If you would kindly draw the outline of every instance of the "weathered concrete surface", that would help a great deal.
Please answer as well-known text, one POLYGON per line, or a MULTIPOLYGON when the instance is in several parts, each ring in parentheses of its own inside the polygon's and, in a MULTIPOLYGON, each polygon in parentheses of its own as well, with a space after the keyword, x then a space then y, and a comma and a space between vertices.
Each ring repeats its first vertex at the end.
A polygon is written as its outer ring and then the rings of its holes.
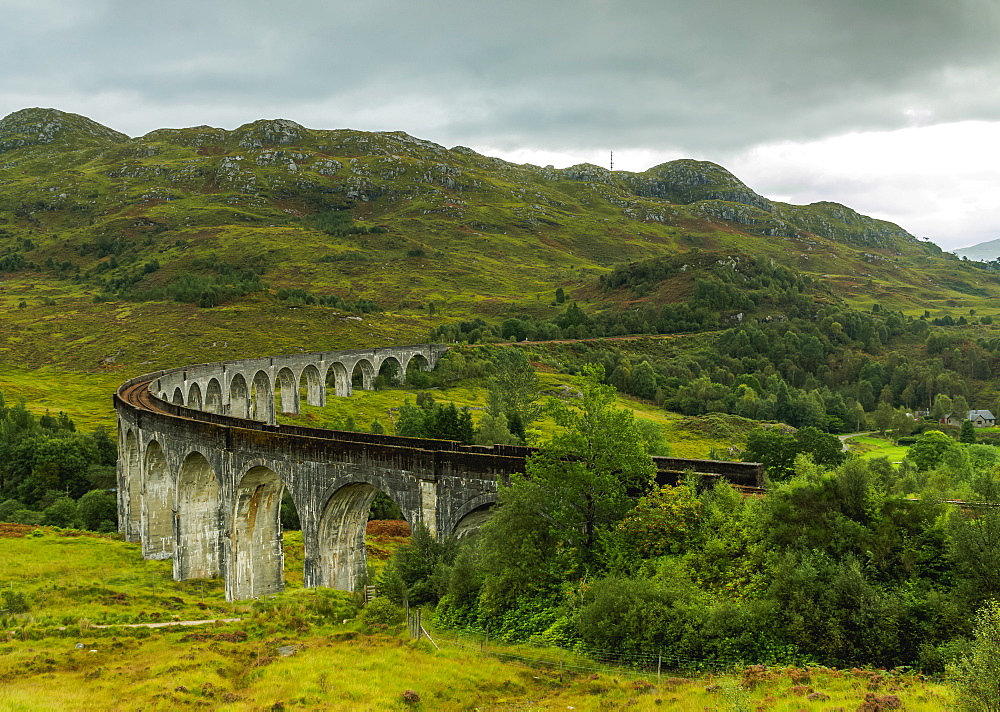
MULTIPOLYGON (((370 504, 380 490, 397 503, 410 525, 424 524, 435 536, 464 535, 483 521, 496 498, 498 481, 523 470, 531 448, 504 446, 465 446, 454 442, 274 425, 275 408, 297 413, 302 401, 318 405, 331 396, 348 397, 355 381, 368 388, 385 363, 395 363, 404 377, 410 361, 432 369, 447 347, 425 345, 399 348, 307 354, 201 365, 151 374, 126 382, 114 397, 119 421, 119 528, 132 541, 141 541, 145 558, 172 558, 175 580, 223 576, 229 600, 259 597, 282 589, 284 576, 279 504, 285 491, 291 495, 301 522, 305 550, 304 585, 354 590, 366 582, 365 527, 370 504)), ((713 472, 744 484, 758 484, 759 465, 656 458, 664 478, 687 469, 713 472)))

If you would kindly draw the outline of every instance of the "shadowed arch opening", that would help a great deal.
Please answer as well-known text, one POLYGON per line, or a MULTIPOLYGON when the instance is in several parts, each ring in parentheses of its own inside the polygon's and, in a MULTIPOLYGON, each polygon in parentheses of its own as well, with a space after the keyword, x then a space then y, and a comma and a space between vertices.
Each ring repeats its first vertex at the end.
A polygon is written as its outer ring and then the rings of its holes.
POLYGON ((320 518, 318 534, 321 571, 321 585, 347 591, 354 591, 366 583, 367 565, 365 542, 366 527, 372 503, 381 490, 368 483, 353 483, 344 486, 335 492, 325 507, 320 518))
POLYGON ((274 395, 268 374, 260 369, 253 377, 250 390, 250 412, 249 417, 254 420, 270 423, 274 422, 274 395))
POLYGON ((335 362, 329 367, 325 380, 328 395, 331 389, 335 396, 342 397, 350 396, 352 392, 352 384, 351 377, 343 363, 335 362))
POLYGON ((462 538, 476 533, 482 525, 492 517, 495 503, 485 503, 471 510, 462 517, 455 526, 452 534, 456 538, 462 538))
POLYGON ((294 374, 289 368, 285 367, 280 370, 277 375, 275 381, 275 390, 274 394, 276 401, 280 403, 280 412, 286 414, 298 414, 300 411, 300 407, 298 390, 294 374))
POLYGON ((241 479, 236 492, 232 532, 233 567, 227 576, 227 599, 232 600, 241 600, 275 593, 283 589, 283 554, 280 515, 283 485, 276 473, 265 467, 253 467, 241 479))
POLYGON ((219 381, 213 377, 208 383, 206 388, 204 408, 207 412, 216 413, 222 413, 223 408, 222 391, 219 381))
POLYGON ((355 364, 351 374, 351 386, 352 390, 372 390, 375 374, 373 365, 365 359, 361 359, 355 364))
POLYGON ((236 373, 233 377, 230 383, 230 404, 229 415, 239 418, 247 418, 249 414, 249 389, 243 374, 236 373))
POLYGON ((311 364, 303 369, 300 379, 299 386, 299 401, 301 405, 302 401, 311 406, 321 406, 325 405, 323 397, 323 381, 317 367, 311 364))
POLYGON ((379 370, 374 382, 374 387, 376 390, 390 386, 401 385, 403 373, 400 362, 394 357, 391 356, 384 358, 379 367, 379 370))
POLYGON ((175 405, 184 406, 184 398, 182 389, 180 387, 176 387, 174 391, 171 399, 171 403, 175 405))
POLYGON ((189 390, 187 402, 187 407, 198 410, 203 409, 202 395, 200 386, 196 383, 192 383, 189 390))
POLYGON ((175 581, 197 578, 211 578, 220 575, 222 518, 221 513, 221 488, 216 474, 208 461, 202 454, 195 452, 188 455, 183 462, 177 482, 174 575, 175 581))
POLYGON ((130 430, 126 435, 123 462, 123 495, 122 499, 124 504, 123 531, 127 541, 138 543, 141 539, 141 509, 142 505, 141 488, 141 477, 138 444, 134 432, 130 430))
POLYGON ((146 449, 143 483, 143 554, 145 558, 156 559, 170 558, 174 551, 173 528, 173 511, 174 491, 173 482, 161 447, 155 439, 149 443, 146 449))
POLYGON ((426 387, 429 383, 429 377, 427 374, 431 369, 428 360, 421 354, 413 354, 405 363, 403 375, 403 382, 408 385, 419 388, 426 387))

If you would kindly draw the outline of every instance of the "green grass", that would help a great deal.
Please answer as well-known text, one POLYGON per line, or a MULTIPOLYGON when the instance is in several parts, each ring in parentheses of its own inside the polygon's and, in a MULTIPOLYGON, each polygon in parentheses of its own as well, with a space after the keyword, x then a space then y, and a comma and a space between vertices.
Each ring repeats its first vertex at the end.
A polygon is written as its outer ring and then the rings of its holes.
POLYGON ((909 447, 896 445, 892 440, 871 435, 853 437, 847 440, 849 451, 858 454, 861 458, 866 459, 881 457, 887 458, 893 463, 902 461, 905 457, 909 447))
MULTIPOLYGON (((225 603, 219 581, 169 582, 170 562, 141 560, 137 546, 105 537, 68 537, 48 528, 42 536, 0 538, 0 581, 4 588, 28 595, 30 611, 12 616, 0 613, 0 710, 173 710, 190 706, 229 710, 293 709, 378 710, 558 709, 601 710, 612 708, 701 710, 743 704, 774 710, 856 708, 870 688, 873 673, 848 673, 821 668, 804 671, 776 669, 748 674, 683 675, 674 671, 607 669, 582 656, 529 646, 489 646, 491 654, 483 654, 480 643, 432 629, 439 651, 426 641, 409 642, 400 628, 369 631, 355 618, 356 608, 349 594, 303 588, 292 580, 286 591, 264 601, 225 603), (198 619, 240 616, 241 622, 187 628, 95 628, 95 624, 198 619), (809 674, 808 686, 831 699, 810 701, 792 687, 809 674), (407 704, 402 695, 409 689, 419 695, 420 704, 407 704)), ((951 701, 946 687, 913 676, 881 673, 878 693, 899 695, 908 710, 940 710, 951 701)), ((301 563, 298 533, 286 532, 286 575, 290 580, 301 563)), ((376 536, 372 541, 385 546, 399 545, 376 536)))

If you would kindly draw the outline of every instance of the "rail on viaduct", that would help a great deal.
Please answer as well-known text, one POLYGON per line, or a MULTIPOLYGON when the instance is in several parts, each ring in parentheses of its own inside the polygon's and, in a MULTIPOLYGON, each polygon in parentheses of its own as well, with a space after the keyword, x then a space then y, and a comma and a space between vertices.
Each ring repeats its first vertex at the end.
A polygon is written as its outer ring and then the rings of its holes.
MULTIPOLYGON (((410 369, 432 370, 448 347, 428 345, 311 353, 203 364, 147 374, 123 383, 114 396, 119 428, 118 495, 119 528, 129 541, 140 542, 146 559, 172 559, 175 580, 223 577, 228 600, 258 597, 282 590, 284 565, 279 507, 286 489, 297 509, 304 537, 304 585, 353 590, 364 583, 366 572, 365 527, 370 506, 379 490, 393 499, 410 525, 424 524, 437 536, 461 535, 483 522, 496 499, 498 482, 523 469, 531 448, 510 446, 470 446, 455 442, 338 431, 276 424, 276 413, 300 413, 301 402, 322 407, 330 395, 349 397, 354 388, 370 389, 379 373, 404 381, 410 369)), ((691 469, 751 487, 760 485, 761 467, 755 464, 655 458, 662 482, 675 479, 678 472, 691 469)))

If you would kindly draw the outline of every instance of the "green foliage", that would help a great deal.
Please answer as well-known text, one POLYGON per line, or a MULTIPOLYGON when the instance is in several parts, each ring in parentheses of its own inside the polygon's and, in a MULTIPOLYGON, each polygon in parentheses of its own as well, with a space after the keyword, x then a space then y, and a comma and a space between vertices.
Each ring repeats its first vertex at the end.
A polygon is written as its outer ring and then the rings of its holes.
POLYGON ((823 466, 834 466, 842 462, 845 456, 838 438, 824 433, 815 427, 804 427, 793 434, 784 430, 775 428, 759 428, 749 433, 743 455, 744 461, 762 463, 768 475, 776 479, 785 479, 792 474, 796 458, 803 454, 807 455, 817 464, 823 466))
POLYGON ((117 504, 115 494, 106 490, 94 489, 84 494, 77 503, 78 518, 82 527, 90 530, 102 532, 114 532, 117 527, 117 504))
POLYGON ((296 306, 303 305, 319 305, 357 313, 374 313, 382 310, 374 301, 362 298, 355 301, 348 301, 335 294, 325 296, 311 293, 299 288, 283 288, 276 291, 277 299, 296 306))
POLYGON ((906 459, 911 462, 920 470, 929 470, 939 465, 949 452, 955 452, 958 446, 952 438, 938 430, 932 430, 921 434, 913 445, 909 448, 906 459))
POLYGON ((435 402, 432 396, 428 394, 422 398, 418 398, 418 406, 411 405, 408 399, 400 408, 395 427, 396 434, 400 436, 454 440, 466 443, 473 443, 474 431, 471 414, 468 407, 458 409, 453 402, 446 405, 435 402))
POLYGON ((386 597, 380 596, 370 601, 362 610, 360 618, 366 628, 373 629, 382 626, 393 626, 404 622, 404 612, 399 607, 386 597))
POLYGON ((489 369, 487 407, 487 412, 495 418, 501 415, 505 417, 507 427, 511 433, 523 442, 528 428, 540 416, 541 408, 536 404, 539 397, 539 386, 538 377, 531 365, 525 352, 517 348, 502 348, 492 353, 489 369))
POLYGON ((382 580, 396 597, 401 594, 412 604, 418 604, 436 601, 446 592, 450 573, 449 569, 455 558, 457 550, 457 542, 450 538, 438 540, 431 533, 425 524, 421 523, 414 529, 411 543, 397 549, 391 561, 391 569, 384 573, 382 580))
POLYGON ((702 504, 688 485, 658 487, 637 501, 635 506, 617 526, 614 537, 621 540, 643 558, 653 558, 669 554, 684 553, 696 534, 702 508, 702 504))
POLYGON ((971 649, 968 655, 963 656, 948 668, 950 681, 956 692, 956 708, 970 712, 1000 712, 1000 605, 995 600, 987 603, 978 613, 971 649))
POLYGON ((959 439, 960 442, 968 444, 972 444, 976 442, 976 434, 975 427, 972 422, 972 421, 966 418, 962 422, 959 439))

